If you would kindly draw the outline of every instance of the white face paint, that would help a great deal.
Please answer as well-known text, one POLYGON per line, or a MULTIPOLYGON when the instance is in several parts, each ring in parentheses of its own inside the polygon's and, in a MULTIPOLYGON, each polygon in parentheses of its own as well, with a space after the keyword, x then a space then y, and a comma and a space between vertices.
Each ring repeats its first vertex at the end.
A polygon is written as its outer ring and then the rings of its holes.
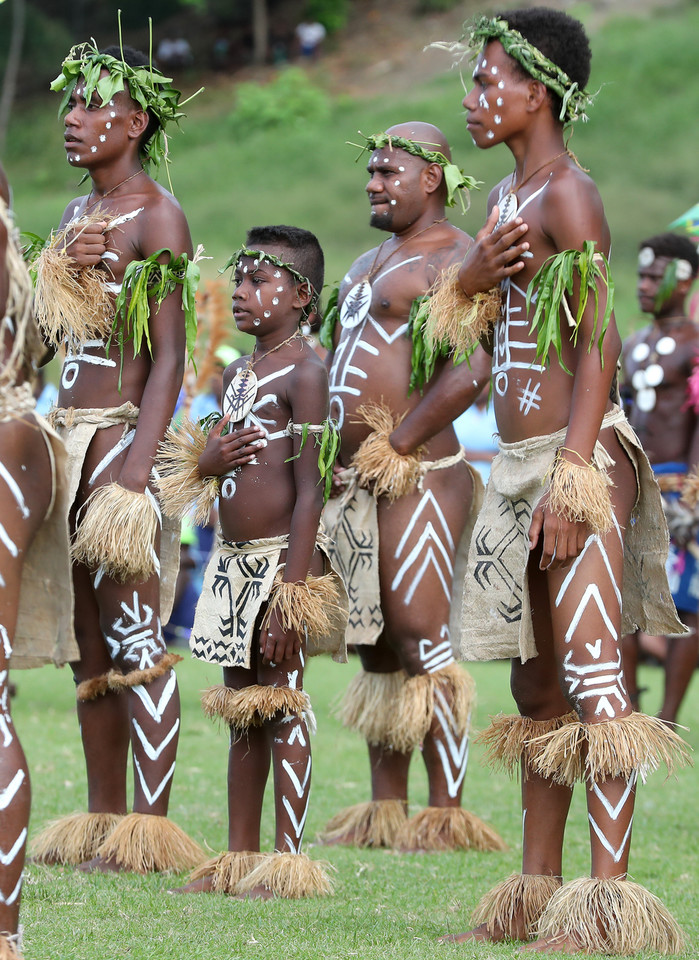
POLYGON ((111 129, 112 125, 112 123, 111 122, 107 122, 106 125, 106 129, 109 130, 111 129))
POLYGON ((100 143, 101 142, 105 142, 106 140, 106 135, 103 134, 99 136, 100 143))
POLYGON ((487 139, 493 139, 495 135, 493 131, 487 131, 486 135, 487 139))
POLYGON ((494 76, 498 75, 499 71, 498 72, 498 67, 494 64, 490 69, 491 74, 494 76))
POLYGON ((478 103, 482 109, 488 110, 490 109, 488 100, 484 92, 479 93, 478 103))
POLYGON ((501 116, 496 114, 495 116, 494 114, 494 121, 496 125, 497 125, 501 124, 502 120, 501 116))
POLYGON ((503 90, 505 87, 505 82, 502 80, 500 80, 497 85, 498 87, 498 89, 503 90))
POLYGON ((504 103, 504 101, 502 97, 498 97, 496 101, 497 106, 502 107, 504 103))
POLYGON ((656 350, 659 355, 667 356, 674 352, 676 345, 675 340, 669 336, 665 336, 660 338, 656 345, 656 350))
POLYGON ((403 166, 399 166, 398 169, 401 173, 405 172, 405 168, 403 166))
POLYGON ((395 186, 399 186, 401 182, 400 180, 395 180, 394 183, 395 186))

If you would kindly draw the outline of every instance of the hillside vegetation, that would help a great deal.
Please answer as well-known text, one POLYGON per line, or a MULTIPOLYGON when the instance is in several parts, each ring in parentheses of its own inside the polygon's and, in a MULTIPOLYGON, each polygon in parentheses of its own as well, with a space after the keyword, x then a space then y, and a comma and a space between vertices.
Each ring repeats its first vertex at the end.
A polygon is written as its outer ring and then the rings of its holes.
MULTIPOLYGON (((436 123, 448 134, 458 163, 487 185, 473 196, 469 214, 453 213, 453 220, 474 235, 483 221, 488 186, 511 169, 510 153, 503 147, 480 153, 465 132, 459 74, 421 50, 428 41, 454 36, 454 13, 448 16, 413 20, 414 42, 409 68, 386 59, 380 62, 362 37, 350 57, 345 49, 330 54, 299 78, 296 67, 287 79, 269 70, 258 76, 266 85, 260 93, 222 77, 203 78, 207 89, 187 106, 188 117, 170 140, 174 189, 189 218, 195 243, 203 242, 210 257, 202 270, 211 277, 253 224, 287 222, 316 231, 327 254, 327 282, 339 280, 352 260, 381 237, 368 227, 368 208, 364 193, 366 156, 354 164, 359 151, 345 142, 361 142, 357 130, 370 134, 405 119, 418 118, 436 123), (337 72, 340 61, 355 65, 353 75, 337 72), (239 91, 246 100, 237 107, 239 91)), ((639 240, 665 227, 697 201, 697 164, 695 52, 688 38, 699 35, 699 7, 695 1, 656 8, 603 19, 591 4, 567 7, 587 24, 592 35, 593 69, 589 88, 600 91, 588 125, 578 124, 570 146, 600 186, 612 232, 618 323, 625 334, 639 319, 635 298, 635 263, 639 240)), ((66 203, 79 192, 76 174, 64 161, 61 124, 56 120, 57 97, 48 92, 38 101, 23 105, 14 117, 4 160, 13 185, 19 224, 24 229, 44 234, 58 221, 66 203)), ((182 84, 187 95, 200 85, 198 76, 182 84)), ((402 52, 411 47, 403 26, 400 38, 402 52)), ((390 59, 392 49, 383 47, 382 56, 390 59)))

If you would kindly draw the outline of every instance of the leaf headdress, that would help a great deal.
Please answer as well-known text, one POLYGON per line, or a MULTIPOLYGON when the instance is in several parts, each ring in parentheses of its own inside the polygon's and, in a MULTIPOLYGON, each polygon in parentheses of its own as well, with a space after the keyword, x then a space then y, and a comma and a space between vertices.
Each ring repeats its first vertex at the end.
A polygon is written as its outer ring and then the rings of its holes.
MULTIPOLYGON (((425 149, 437 145, 420 142, 386 133, 381 133, 369 136, 362 135, 366 142, 357 158, 357 162, 364 152, 373 152, 386 146, 390 149, 400 149, 429 163, 437 163, 442 167, 447 191, 446 206, 455 206, 457 195, 461 204, 462 212, 466 212, 468 205, 460 191, 466 191, 468 198, 468 191, 472 189, 478 189, 482 183, 467 175, 455 164, 448 159, 441 151, 425 149)), ((361 146, 357 144, 349 144, 355 146, 361 146)))
POLYGON ((482 16, 465 25, 467 31, 457 43, 437 43, 429 45, 447 50, 462 60, 465 56, 475 57, 485 43, 495 39, 500 42, 505 52, 519 63, 527 73, 560 97, 562 102, 559 119, 565 124, 588 119, 586 111, 594 102, 594 96, 585 90, 564 71, 502 18, 482 16))
POLYGON ((308 284, 312 292, 311 300, 304 310, 304 314, 308 315, 316 310, 318 306, 319 295, 309 278, 304 276, 290 264, 282 259, 266 251, 249 249, 242 245, 229 259, 219 271, 220 275, 230 268, 235 269, 240 259, 246 257, 253 259, 255 264, 265 261, 289 272, 296 281, 302 284, 308 284))
POLYGON ((107 106, 116 93, 127 90, 132 99, 157 121, 157 129, 142 146, 145 165, 152 164, 155 174, 164 159, 169 164, 167 137, 164 129, 169 122, 178 123, 186 115, 179 109, 186 101, 180 103, 181 93, 173 87, 171 78, 166 77, 152 65, 131 66, 122 59, 100 52, 94 40, 74 46, 64 61, 59 76, 50 84, 50 89, 55 92, 64 91, 59 108, 59 118, 67 112, 68 104, 79 81, 83 78, 85 101, 89 102, 95 90, 100 97, 103 106, 107 106), (100 77, 102 69, 108 72, 106 76, 100 77))

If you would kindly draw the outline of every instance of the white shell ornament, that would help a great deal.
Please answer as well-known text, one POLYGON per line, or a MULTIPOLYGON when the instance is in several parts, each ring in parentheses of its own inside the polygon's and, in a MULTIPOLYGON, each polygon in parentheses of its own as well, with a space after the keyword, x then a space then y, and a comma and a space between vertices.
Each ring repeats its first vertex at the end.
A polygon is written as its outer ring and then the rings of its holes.
POLYGON ((365 318, 368 313, 372 297, 372 289, 368 280, 363 280, 352 287, 343 302, 340 312, 340 318, 341 326, 345 329, 351 329, 359 325, 365 318))
POLYGON ((256 398, 258 381, 254 370, 243 368, 237 370, 226 390, 222 406, 223 415, 229 414, 231 423, 243 421, 252 408, 256 398))
POLYGON ((661 355, 668 355, 675 351, 676 345, 676 341, 670 336, 664 336, 657 341, 656 348, 657 353, 661 355))
POLYGON ((648 344, 644 342, 639 343, 633 348, 631 356, 633 360, 640 363, 648 358, 650 354, 650 348, 648 344))
POLYGON ((656 391, 652 388, 648 387, 638 391, 636 398, 636 404, 639 410, 643 412, 649 412, 654 409, 656 402, 656 391))
POLYGON ((516 217, 518 210, 518 201, 516 195, 510 191, 499 203, 499 214, 495 229, 503 225, 512 221, 516 217))
POLYGON ((661 384, 664 378, 664 369, 658 364, 650 364, 645 371, 645 376, 646 382, 649 387, 655 387, 661 384))

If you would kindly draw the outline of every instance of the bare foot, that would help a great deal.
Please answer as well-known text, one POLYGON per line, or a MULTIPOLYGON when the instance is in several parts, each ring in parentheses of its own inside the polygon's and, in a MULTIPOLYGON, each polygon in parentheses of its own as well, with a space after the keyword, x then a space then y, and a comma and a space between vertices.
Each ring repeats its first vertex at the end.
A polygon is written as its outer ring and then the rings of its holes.
POLYGON ((491 933, 488 929, 488 925, 483 923, 471 930, 458 934, 452 934, 444 935, 439 938, 438 942, 443 943, 463 943, 469 941, 503 942, 506 938, 504 932, 499 925, 495 925, 494 929, 491 933))
POLYGON ((274 898, 274 893, 265 886, 263 885, 259 885, 242 894, 236 895, 233 899, 241 900, 258 899, 268 900, 274 898))
POLYGON ((520 952, 529 951, 540 953, 552 953, 561 952, 573 954, 587 952, 581 945, 574 935, 569 935, 562 933, 553 936, 538 939, 520 947, 520 952))
POLYGON ((214 875, 208 875, 197 879, 179 888, 170 888, 166 891, 171 894, 211 893, 215 892, 213 888, 214 875))
POLYGON ((106 873, 113 873, 128 872, 126 868, 118 863, 118 861, 112 856, 105 858, 97 856, 91 860, 80 864, 77 868, 80 872, 91 873, 95 872, 106 873))

